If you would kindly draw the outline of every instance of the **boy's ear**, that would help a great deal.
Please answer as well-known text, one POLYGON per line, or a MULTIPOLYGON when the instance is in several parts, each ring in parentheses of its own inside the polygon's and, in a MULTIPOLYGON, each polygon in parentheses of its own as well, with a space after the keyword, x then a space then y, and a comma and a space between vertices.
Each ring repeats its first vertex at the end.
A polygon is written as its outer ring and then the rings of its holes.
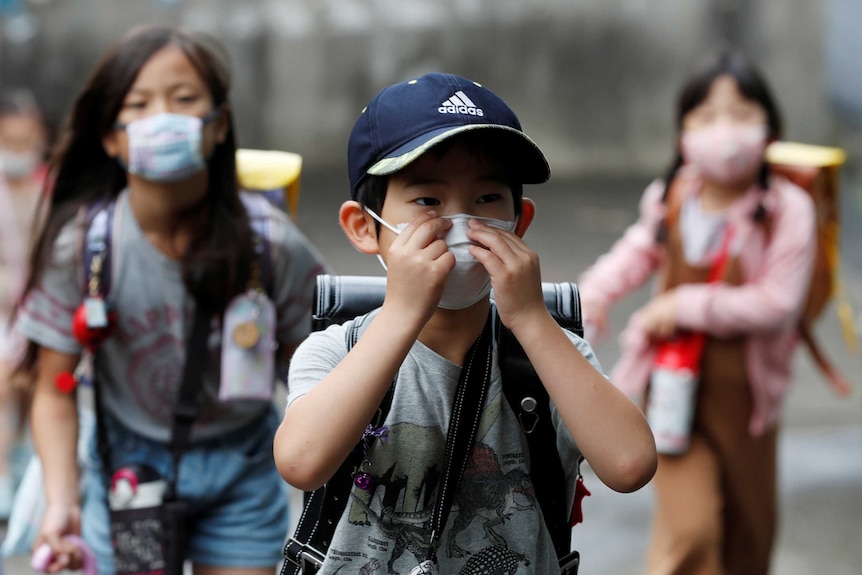
POLYGON ((520 237, 523 237, 535 216, 536 210, 535 203, 529 198, 524 197, 522 200, 522 204, 520 216, 518 218, 514 231, 514 233, 520 237))
POLYGON ((356 249, 363 253, 375 255, 379 252, 377 233, 375 222, 367 213, 359 202, 350 200, 343 203, 339 211, 339 222, 345 234, 356 249))

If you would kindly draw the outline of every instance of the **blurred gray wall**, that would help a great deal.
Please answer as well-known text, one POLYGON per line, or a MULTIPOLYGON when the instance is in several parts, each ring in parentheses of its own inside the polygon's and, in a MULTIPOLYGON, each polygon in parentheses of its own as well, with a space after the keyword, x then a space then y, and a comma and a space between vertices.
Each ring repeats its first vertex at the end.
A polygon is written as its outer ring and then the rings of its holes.
POLYGON ((3 16, 0 83, 29 83, 54 110, 65 113, 104 48, 133 25, 146 22, 176 23, 214 32, 228 47, 235 65, 234 101, 241 146, 289 149, 302 154, 308 167, 343 169, 347 134, 363 106, 382 86, 436 69, 461 74, 488 86, 513 106, 528 131, 546 151, 556 177, 656 173, 670 160, 675 96, 688 71, 723 42, 738 46, 754 58, 772 84, 786 118, 787 137, 815 143, 834 143, 841 130, 826 93, 823 29, 828 3, 815 0, 46 0, 21 2, 17 13, 9 8, 3 16))

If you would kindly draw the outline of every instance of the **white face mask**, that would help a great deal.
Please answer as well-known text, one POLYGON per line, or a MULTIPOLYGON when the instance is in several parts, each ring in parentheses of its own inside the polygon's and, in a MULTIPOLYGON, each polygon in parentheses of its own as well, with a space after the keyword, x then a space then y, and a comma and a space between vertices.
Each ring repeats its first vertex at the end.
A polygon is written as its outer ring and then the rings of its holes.
MULTIPOLYGON (((479 220, 488 225, 511 232, 515 229, 516 221, 508 221, 462 214, 441 217, 452 221, 452 225, 444 237, 449 250, 456 258, 455 266, 448 276, 442 297, 438 305, 445 309, 464 309, 474 304, 489 294, 491 287, 490 277, 484 266, 469 253, 468 245, 479 245, 467 238, 468 220, 473 219, 479 220)), ((364 208, 374 219, 398 235, 407 224, 403 223, 393 227, 369 208, 364 208)), ((382 258, 378 254, 378 259, 385 269, 388 269, 382 258)))
POLYGON ((40 153, 36 151, 30 152, 15 152, 4 149, 0 149, 0 171, 10 178, 15 179, 22 179, 27 177, 34 173, 39 166, 41 159, 40 153))

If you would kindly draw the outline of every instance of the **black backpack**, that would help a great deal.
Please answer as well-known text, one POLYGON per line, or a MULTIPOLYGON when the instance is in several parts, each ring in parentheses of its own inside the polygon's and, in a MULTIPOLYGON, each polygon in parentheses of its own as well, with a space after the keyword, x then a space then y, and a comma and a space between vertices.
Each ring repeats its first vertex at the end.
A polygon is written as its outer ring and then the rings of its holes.
MULTIPOLYGON (((498 352, 504 395, 520 422, 528 443, 532 465, 531 476, 535 492, 564 574, 576 574, 579 561, 579 552, 570 550, 572 523, 566 497, 566 478, 556 447, 556 434, 550 419, 549 397, 522 348, 511 332, 498 322, 498 352)), ((282 575, 293 575, 300 569, 304 575, 316 572, 322 565, 337 523, 346 508, 355 472, 361 460, 360 450, 354 450, 326 485, 315 491, 305 493, 305 507, 294 536, 289 539, 284 550, 285 561, 281 571, 282 575)), ((385 276, 343 276, 324 274, 317 277, 311 331, 317 331, 364 315, 381 306, 385 295, 385 276)), ((543 294, 549 311, 561 327, 583 336, 579 295, 576 284, 543 282, 543 294)), ((390 408, 393 386, 391 386, 371 424, 375 428, 382 424, 390 408)), ((364 325, 360 319, 347 335, 347 348, 351 348, 361 334, 364 325)))

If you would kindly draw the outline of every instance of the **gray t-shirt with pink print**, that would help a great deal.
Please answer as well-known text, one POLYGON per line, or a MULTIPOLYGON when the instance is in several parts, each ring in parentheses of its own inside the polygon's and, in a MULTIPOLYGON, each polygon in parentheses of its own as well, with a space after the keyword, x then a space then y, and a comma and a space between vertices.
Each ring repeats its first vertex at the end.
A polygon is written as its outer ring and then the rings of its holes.
MULTIPOLYGON (((127 189, 120 194, 115 209, 113 275, 108 300, 118 315, 114 332, 97 351, 95 376, 105 410, 116 416, 135 432, 157 441, 167 441, 170 436, 173 406, 181 380, 187 338, 193 322, 194 302, 184 286, 179 263, 159 251, 146 239, 130 208, 127 189)), ((273 279, 272 297, 276 310, 276 340, 280 345, 295 346, 307 336, 310 328, 310 314, 316 275, 327 270, 321 257, 286 215, 259 196, 254 196, 266 225, 273 279)), ((71 332, 72 317, 82 300, 81 244, 83 235, 74 217, 61 231, 56 241, 53 256, 40 280, 23 304, 15 330, 41 346, 69 354, 79 354, 83 349, 71 332)), ((229 432, 251 422, 270 404, 264 400, 238 400, 223 402, 218 399, 221 353, 221 318, 214 318, 203 372, 202 413, 193 429, 193 440, 206 439, 229 432)), ((286 373, 286 366, 279 366, 275 373, 286 373)))

